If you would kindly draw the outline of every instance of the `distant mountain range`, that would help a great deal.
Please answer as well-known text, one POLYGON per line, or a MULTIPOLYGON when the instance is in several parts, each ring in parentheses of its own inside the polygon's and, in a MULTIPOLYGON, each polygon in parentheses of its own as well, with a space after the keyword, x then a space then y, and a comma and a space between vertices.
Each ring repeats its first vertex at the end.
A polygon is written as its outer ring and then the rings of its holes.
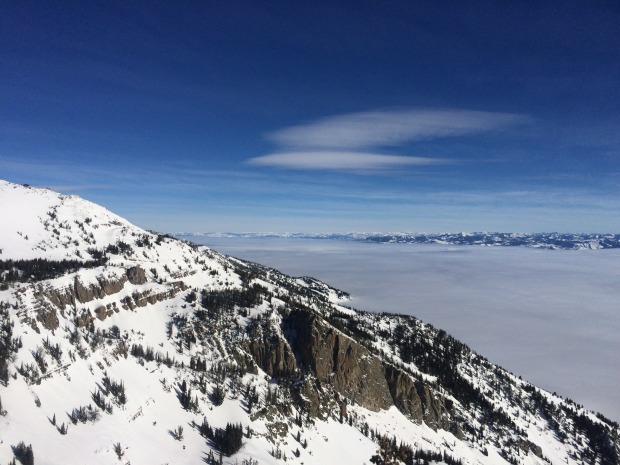
POLYGON ((503 232, 413 233, 400 232, 394 233, 358 232, 342 233, 191 233, 184 232, 173 234, 178 237, 244 237, 248 238, 271 237, 359 241, 377 243, 403 243, 426 244, 465 245, 498 246, 507 247, 521 246, 537 248, 564 250, 597 249, 609 249, 620 248, 620 234, 566 233, 507 233, 503 232))

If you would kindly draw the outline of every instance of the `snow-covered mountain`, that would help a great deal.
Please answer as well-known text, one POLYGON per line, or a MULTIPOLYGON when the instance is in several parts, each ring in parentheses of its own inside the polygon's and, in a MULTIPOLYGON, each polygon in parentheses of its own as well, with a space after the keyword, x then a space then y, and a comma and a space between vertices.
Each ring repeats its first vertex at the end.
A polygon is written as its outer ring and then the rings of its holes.
POLYGON ((311 278, 294 278, 262 266, 222 255, 210 249, 141 229, 102 208, 80 198, 0 181, 0 464, 16 459, 25 464, 190 464, 199 463, 254 464, 396 464, 400 463, 527 464, 619 464, 618 425, 560 396, 543 391, 486 360, 444 332, 409 316, 361 312, 345 307, 347 294, 311 278))
POLYGON ((603 249, 620 248, 620 234, 566 233, 516 233, 494 232, 428 233, 409 233, 405 232, 393 233, 354 232, 348 233, 192 233, 183 232, 173 234, 178 237, 276 237, 335 240, 348 240, 379 243, 404 243, 427 244, 466 245, 499 246, 506 247, 522 246, 526 247, 565 250, 596 249, 603 249))

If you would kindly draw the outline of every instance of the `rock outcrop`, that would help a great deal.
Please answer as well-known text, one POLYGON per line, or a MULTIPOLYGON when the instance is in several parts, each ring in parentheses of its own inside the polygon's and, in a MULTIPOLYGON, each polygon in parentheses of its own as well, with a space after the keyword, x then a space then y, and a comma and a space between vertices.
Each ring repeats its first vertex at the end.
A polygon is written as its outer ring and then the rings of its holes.
POLYGON ((140 285, 146 283, 147 279, 145 271, 139 266, 133 266, 135 267, 127 268, 126 275, 130 283, 136 285, 140 285))
POLYGON ((402 370, 386 363, 384 366, 386 378, 392 398, 396 407, 408 416, 418 424, 424 422, 430 427, 436 430, 438 428, 448 429, 449 425, 449 417, 447 408, 442 398, 434 394, 429 385, 419 380, 415 380, 408 374, 402 370))
POLYGON ((36 293, 35 291, 35 297, 41 298, 45 297, 61 311, 68 305, 73 307, 79 303, 86 303, 96 299, 100 299, 108 295, 112 295, 121 291, 128 279, 125 275, 118 279, 108 279, 102 276, 97 278, 97 282, 87 286, 83 284, 77 274, 72 285, 61 289, 51 288, 43 288, 41 285, 36 293))
POLYGON ((265 331, 258 325, 252 332, 251 338, 247 348, 258 366, 269 375, 276 378, 288 377, 292 375, 296 372, 297 368, 295 357, 287 341, 278 334, 275 330, 269 331, 265 331))
MULTIPOLYGON (((88 285, 83 284, 76 274, 71 286, 60 288, 44 287, 40 285, 34 289, 34 297, 38 304, 37 320, 41 322, 46 329, 55 330, 59 323, 57 310, 64 311, 67 306, 74 308, 79 304, 83 304, 121 292, 127 282, 134 285, 146 284, 147 280, 145 271, 139 265, 127 269, 125 274, 116 279, 99 276, 96 282, 88 285)), ((169 299, 187 288, 182 281, 176 281, 168 284, 166 290, 157 293, 149 289, 133 292, 131 296, 121 299, 124 309, 133 309, 169 299)), ((97 308, 95 312, 98 319, 103 320, 119 309, 105 305, 97 308)), ((77 320, 82 326, 88 319, 81 316, 77 320)))
POLYGON ((150 290, 146 290, 141 292, 135 292, 131 295, 121 300, 124 309, 128 309, 133 310, 138 307, 143 307, 149 304, 154 304, 158 302, 172 298, 179 292, 187 289, 186 285, 181 281, 177 281, 169 284, 168 289, 162 292, 155 293, 150 290))
POLYGON ((319 383, 331 386, 339 394, 373 411, 390 408, 392 400, 385 377, 381 361, 364 347, 325 322, 314 313, 295 309, 284 321, 285 334, 294 351, 301 369, 314 375, 319 383))

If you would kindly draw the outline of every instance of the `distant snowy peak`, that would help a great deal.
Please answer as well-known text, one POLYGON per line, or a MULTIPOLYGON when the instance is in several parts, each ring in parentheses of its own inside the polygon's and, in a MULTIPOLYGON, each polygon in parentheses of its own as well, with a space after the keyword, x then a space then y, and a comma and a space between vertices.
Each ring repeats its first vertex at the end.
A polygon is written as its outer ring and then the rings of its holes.
POLYGON ((5 259, 20 259, 43 258, 58 260, 89 260, 91 257, 88 251, 121 241, 132 233, 144 232, 130 223, 100 206, 74 195, 63 195, 44 188, 37 188, 0 181, 0 209, 3 213, 4 218, 0 225, 0 258, 5 259))
POLYGON ((339 233, 249 233, 176 233, 176 237, 228 237, 261 238, 270 237, 337 240, 345 240, 378 243, 403 243, 426 244, 501 246, 506 247, 520 246, 560 250, 601 249, 620 248, 620 234, 564 233, 514 233, 492 232, 428 233, 409 233, 405 232, 391 233, 361 232, 339 233))
POLYGON ((565 250, 620 248, 620 234, 561 233, 512 233, 490 232, 475 232, 471 233, 414 234, 403 233, 391 234, 376 234, 365 236, 362 240, 369 242, 445 244, 452 245, 472 245, 513 247, 520 246, 539 248, 565 250))

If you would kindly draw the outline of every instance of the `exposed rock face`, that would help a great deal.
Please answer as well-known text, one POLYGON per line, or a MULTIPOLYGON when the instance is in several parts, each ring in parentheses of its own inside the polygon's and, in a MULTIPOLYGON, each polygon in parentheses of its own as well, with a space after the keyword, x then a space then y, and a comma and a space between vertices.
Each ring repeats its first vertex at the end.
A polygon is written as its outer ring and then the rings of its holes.
POLYGON ((295 310, 284 320, 285 334, 298 359, 300 368, 313 373, 319 383, 331 385, 336 392, 373 411, 389 408, 393 403, 384 374, 381 361, 370 353, 367 349, 323 321, 317 315, 307 311, 295 310))
POLYGON ((520 450, 526 454, 531 453, 540 458, 543 456, 542 452, 542 448, 535 443, 527 439, 521 439, 516 441, 516 445, 520 450))
POLYGON ((109 316, 113 314, 112 308, 111 310, 111 305, 106 306, 101 306, 96 309, 95 313, 97 318, 102 321, 109 316))
MULTIPOLYGON (((59 324, 56 307, 62 312, 66 306, 76 307, 77 304, 90 302, 122 291, 127 282, 136 285, 147 283, 146 274, 142 268, 136 266, 126 270, 126 275, 116 279, 107 279, 102 276, 97 278, 97 283, 86 286, 81 282, 77 275, 71 286, 59 289, 48 287, 38 286, 34 292, 34 296, 39 302, 39 308, 37 318, 46 329, 55 330, 59 324)), ((187 288, 182 281, 176 281, 168 284, 168 289, 162 292, 155 293, 150 290, 146 290, 142 292, 134 292, 131 296, 121 300, 124 309, 133 309, 169 299, 187 288)), ((97 308, 95 314, 98 319, 103 320, 119 309, 113 309, 109 306, 97 308)), ((91 322, 92 314, 88 317, 81 316, 76 319, 77 326, 83 326, 91 322)))
POLYGON ((424 411, 421 400, 417 392, 414 381, 409 375, 389 364, 385 364, 385 371, 390 393, 397 408, 407 415, 417 423, 422 423, 424 416, 424 411))
POLYGON ((421 400, 424 412, 423 420, 428 426, 434 429, 442 428, 447 430, 449 426, 448 417, 448 413, 442 399, 438 398, 427 384, 420 382, 416 382, 415 384, 417 392, 421 400))
POLYGON ((90 311, 91 310, 84 310, 81 314, 74 319, 74 323, 77 328, 89 326, 88 325, 95 320, 94 319, 94 318, 90 311))
POLYGON ((431 389, 427 384, 413 378, 402 370, 386 363, 385 366, 385 372, 390 392, 396 407, 419 424, 423 422, 433 429, 441 428, 447 429, 449 425, 448 411, 442 398, 434 395, 431 389))
POLYGON ((52 330, 52 331, 58 328, 59 324, 58 316, 55 308, 49 308, 52 306, 46 306, 39 309, 37 313, 37 318, 41 323, 45 329, 52 330))
POLYGON ((313 377, 307 377, 299 388, 298 393, 298 402, 303 399, 304 403, 309 415, 312 417, 323 417, 323 407, 327 405, 322 401, 316 381, 313 377))
POLYGON ((532 442, 529 443, 529 448, 532 453, 538 457, 541 458, 543 457, 542 448, 536 444, 532 442))
POLYGON ((252 338, 248 345, 248 349, 257 364, 267 373, 271 376, 277 378, 290 376, 294 374, 297 368, 295 357, 287 341, 274 331, 269 332, 263 331, 259 326, 252 336, 252 338))
POLYGON ((126 275, 128 279, 131 284, 138 285, 143 284, 147 282, 145 271, 139 266, 135 266, 130 268, 126 270, 126 275))
POLYGON ((187 288, 183 282, 179 281, 170 284, 169 289, 163 292, 155 293, 149 290, 141 292, 134 292, 131 297, 127 297, 121 300, 124 309, 130 309, 132 310, 138 307, 144 307, 144 306, 172 298, 179 292, 187 288))
POLYGON ((258 374, 258 367, 252 356, 247 354, 247 352, 242 350, 238 348, 232 355, 239 367, 243 369, 247 372, 255 375, 258 374))
POLYGON ((127 281, 127 277, 124 276, 117 280, 109 280, 102 277, 98 278, 98 282, 87 287, 80 280, 76 275, 72 286, 62 289, 40 289, 40 295, 46 297, 55 305, 62 310, 68 305, 74 306, 78 303, 87 303, 97 298, 100 299, 107 295, 111 295, 121 291, 127 281))

